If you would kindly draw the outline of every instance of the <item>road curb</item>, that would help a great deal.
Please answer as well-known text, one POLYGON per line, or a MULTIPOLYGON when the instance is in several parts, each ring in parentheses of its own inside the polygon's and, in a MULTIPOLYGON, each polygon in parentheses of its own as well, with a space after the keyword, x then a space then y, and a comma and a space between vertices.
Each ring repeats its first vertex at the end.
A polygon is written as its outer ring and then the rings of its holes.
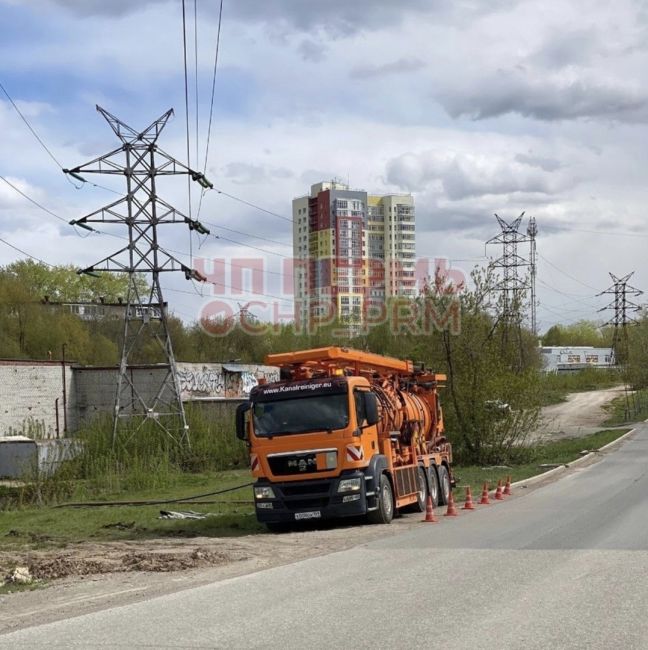
POLYGON ((587 454, 568 463, 522 480, 512 483, 510 487, 523 487, 535 484, 553 476, 564 472, 573 467, 578 466, 592 459, 599 453, 614 447, 622 442, 632 434, 636 432, 636 428, 633 429, 595 451, 587 454))

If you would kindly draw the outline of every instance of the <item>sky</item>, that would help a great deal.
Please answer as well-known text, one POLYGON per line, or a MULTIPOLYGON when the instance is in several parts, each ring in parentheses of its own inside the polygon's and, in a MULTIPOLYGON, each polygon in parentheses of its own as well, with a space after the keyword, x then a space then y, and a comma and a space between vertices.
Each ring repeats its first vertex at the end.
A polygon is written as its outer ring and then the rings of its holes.
MULTIPOLYGON (((581 319, 604 319, 609 296, 595 295, 611 286, 609 271, 620 277, 634 270, 633 286, 648 287, 646 206, 648 161, 648 7, 640 0, 573 0, 409 1, 377 0, 224 0, 207 174, 216 189, 205 194, 198 214, 199 188, 192 190, 192 215, 208 225, 213 237, 190 236, 184 226, 168 226, 161 243, 185 264, 204 269, 211 279, 219 277, 213 260, 225 260, 225 284, 233 287, 232 271, 263 259, 262 296, 187 282, 180 273, 162 278, 171 310, 186 321, 258 299, 257 314, 269 317, 290 314, 291 199, 307 194, 312 183, 336 178, 373 193, 413 193, 416 206, 418 257, 450 259, 450 266, 464 273, 501 252, 483 243, 498 233, 494 212, 510 222, 524 211, 538 222, 538 316, 540 329, 581 319)), ((0 174, 60 219, 35 206, 0 181, 0 238, 47 263, 88 267, 122 246, 116 237, 74 229, 68 223, 116 199, 103 188, 70 183, 58 166, 75 167, 115 148, 119 143, 94 106, 98 104, 139 130, 173 107, 175 114, 158 141, 165 151, 187 162, 181 0, 30 0, 0 0, 0 81, 57 161, 51 159, 0 91, 0 174)), ((196 0, 197 44, 194 35, 194 1, 186 0, 191 166, 202 170, 206 147, 218 19, 218 1, 196 0)), ((188 194, 185 179, 166 180, 159 194, 188 215, 188 194)), ((25 256, 0 241, 0 266, 25 256)), ((118 178, 89 178, 117 192, 124 189, 118 178)))

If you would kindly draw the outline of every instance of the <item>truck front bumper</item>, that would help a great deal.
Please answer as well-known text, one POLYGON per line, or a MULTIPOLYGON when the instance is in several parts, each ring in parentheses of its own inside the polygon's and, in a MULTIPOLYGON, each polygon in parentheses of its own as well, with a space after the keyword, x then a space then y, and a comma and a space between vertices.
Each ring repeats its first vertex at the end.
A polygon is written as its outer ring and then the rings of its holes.
POLYGON ((285 523, 366 515, 371 494, 367 495, 365 476, 363 472, 357 471, 344 474, 334 478, 272 483, 264 479, 257 481, 254 487, 271 487, 275 498, 263 499, 255 499, 255 508, 258 521, 265 523, 285 523), (338 488, 341 480, 356 478, 360 478, 360 489, 352 492, 339 493, 338 488))

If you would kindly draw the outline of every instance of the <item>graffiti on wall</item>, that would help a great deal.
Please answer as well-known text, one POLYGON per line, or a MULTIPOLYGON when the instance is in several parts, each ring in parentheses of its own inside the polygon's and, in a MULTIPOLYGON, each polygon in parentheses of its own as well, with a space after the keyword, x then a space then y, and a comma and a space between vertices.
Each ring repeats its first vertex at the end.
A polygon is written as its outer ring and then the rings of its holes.
POLYGON ((243 399, 249 396, 250 390, 258 384, 259 380, 263 378, 269 383, 279 380, 279 369, 275 367, 256 365, 230 365, 229 369, 221 364, 177 363, 177 372, 181 396, 184 401, 206 399, 243 399))
POLYGON ((221 368, 217 368, 206 366, 202 366, 202 368, 190 369, 186 368, 180 369, 179 367, 177 372, 181 393, 187 393, 191 394, 196 393, 224 397, 224 392, 225 386, 223 372, 221 368))

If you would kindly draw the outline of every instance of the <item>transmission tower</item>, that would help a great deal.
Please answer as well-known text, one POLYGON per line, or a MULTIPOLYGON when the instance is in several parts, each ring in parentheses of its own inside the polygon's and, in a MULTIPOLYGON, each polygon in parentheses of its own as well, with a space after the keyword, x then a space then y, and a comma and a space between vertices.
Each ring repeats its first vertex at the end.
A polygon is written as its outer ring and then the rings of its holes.
POLYGON ((604 326, 613 325, 612 352, 612 363, 618 365, 620 360, 627 365, 628 343, 627 326, 638 322, 628 313, 635 313, 640 310, 640 306, 629 299, 629 297, 638 297, 644 293, 640 290, 627 284, 634 272, 622 277, 618 277, 611 273, 609 275, 613 281, 613 285, 598 295, 605 295, 610 294, 614 296, 613 301, 598 311, 613 311, 614 315, 604 326))
POLYGON ((526 269, 530 266, 529 261, 518 253, 518 245, 531 241, 530 236, 519 231, 525 213, 523 211, 520 216, 509 224, 495 213, 495 216, 501 229, 500 233, 486 242, 486 246, 496 244, 502 246, 502 255, 490 263, 490 268, 501 270, 501 278, 494 289, 502 294, 500 318, 506 326, 521 324, 521 305, 524 292, 529 289, 529 283, 527 277, 521 277, 520 269, 526 269))
POLYGON ((614 311, 613 317, 604 325, 612 325, 613 329, 611 363, 620 367, 623 371, 625 403, 625 419, 629 420, 632 412, 636 412, 635 394, 631 392, 628 379, 629 359, 629 347, 627 326, 636 324, 636 320, 627 314, 640 311, 640 306, 630 300, 629 296, 640 296, 643 292, 628 284, 634 272, 620 278, 609 272, 609 274, 613 281, 613 285, 598 295, 610 294, 614 296, 612 302, 598 311, 614 311))
POLYGON ((135 421, 132 435, 147 422, 152 422, 178 443, 189 445, 189 432, 181 399, 174 355, 168 325, 168 315, 160 283, 160 274, 181 271, 187 279, 206 280, 199 272, 184 265, 159 245, 158 227, 181 223, 200 234, 210 233, 201 223, 181 213, 157 195, 157 178, 187 173, 205 189, 213 187, 202 173, 194 171, 158 148, 157 141, 174 110, 169 110, 142 131, 135 130, 97 105, 97 110, 106 120, 121 143, 120 147, 87 163, 64 171, 81 182, 86 182, 81 174, 104 174, 122 176, 126 178, 126 195, 102 208, 70 223, 93 231, 91 224, 119 224, 127 226, 128 244, 111 255, 77 273, 94 275, 98 272, 122 272, 128 274, 128 289, 124 315, 123 338, 114 411, 113 444, 116 440, 121 421, 135 421), (128 369, 129 363, 152 340, 159 346, 164 361, 156 367, 166 372, 152 376, 146 389, 136 385, 128 369), (143 275, 151 280, 146 287, 141 280, 143 275))
POLYGON ((533 334, 537 336, 537 308, 536 287, 537 265, 537 261, 536 238, 538 230, 535 217, 530 217, 527 229, 527 234, 530 244, 530 256, 529 260, 530 270, 530 286, 531 308, 531 327, 533 334))

